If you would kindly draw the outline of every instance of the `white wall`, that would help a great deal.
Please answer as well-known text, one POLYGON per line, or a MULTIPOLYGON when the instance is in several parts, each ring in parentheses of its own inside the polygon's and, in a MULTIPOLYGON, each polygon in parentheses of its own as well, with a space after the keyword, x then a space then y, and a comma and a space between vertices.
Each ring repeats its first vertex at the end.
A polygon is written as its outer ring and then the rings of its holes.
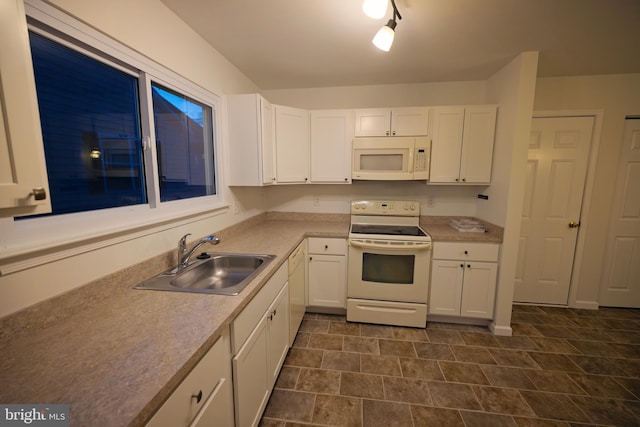
POLYGON ((561 116, 563 111, 580 110, 604 110, 604 116, 599 149, 597 154, 593 188, 590 205, 582 207, 581 221, 587 219, 588 227, 580 227, 580 233, 586 234, 580 267, 578 284, 573 282, 572 286, 577 286, 575 304, 586 306, 597 306, 603 268, 602 263, 608 231, 617 167, 622 141, 625 116, 640 116, 640 74, 613 75, 543 78, 538 79, 535 94, 534 109, 538 111, 557 111, 561 116))
POLYGON ((498 104, 499 113, 497 122, 492 175, 492 184, 486 192, 490 199, 478 201, 477 216, 488 221, 504 227, 504 235, 500 254, 495 313, 492 328, 496 334, 511 335, 510 325, 522 209, 522 202, 525 186, 527 154, 531 124, 538 58, 538 52, 527 52, 522 54, 489 79, 487 91, 487 102, 498 104))
MULTIPOLYGON (((116 244, 79 254, 71 253, 63 259, 6 275, 0 276, 0 317, 81 286, 91 281, 175 248, 180 236, 189 232, 196 238, 219 230, 261 212, 263 208, 263 200, 260 192, 253 189, 239 189, 232 194, 227 188, 222 188, 225 198, 233 203, 233 208, 194 217, 140 233, 121 235, 116 244)), ((218 95, 229 93, 254 92, 259 89, 253 83, 185 24, 158 0, 111 0, 107 7, 103 0, 52 0, 51 3, 79 19, 218 95)), ((11 219, 0 221, 0 235, 5 224, 11 219)), ((29 253, 24 258, 29 259, 29 253)))

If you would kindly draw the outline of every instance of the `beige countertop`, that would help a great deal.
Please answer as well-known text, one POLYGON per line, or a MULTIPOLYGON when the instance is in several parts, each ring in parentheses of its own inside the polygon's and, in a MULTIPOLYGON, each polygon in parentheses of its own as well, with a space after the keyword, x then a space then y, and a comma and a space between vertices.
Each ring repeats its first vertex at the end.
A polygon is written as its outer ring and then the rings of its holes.
MULTIPOLYGON (((253 253, 272 254, 278 256, 237 296, 231 296, 140 290, 131 289, 133 285, 164 270, 170 263, 170 255, 158 257, 87 285, 61 297, 37 305, 20 313, 0 320, 0 403, 31 403, 70 404, 71 426, 88 425, 115 426, 142 425, 147 421, 246 305, 306 236, 347 238, 349 225, 348 215, 308 215, 301 219, 299 214, 267 214, 219 233, 221 244, 206 250, 213 252, 253 253)), ((461 240, 449 236, 439 222, 427 221, 424 226, 435 240, 461 240)), ((495 233, 483 233, 484 238, 496 238, 495 233)))

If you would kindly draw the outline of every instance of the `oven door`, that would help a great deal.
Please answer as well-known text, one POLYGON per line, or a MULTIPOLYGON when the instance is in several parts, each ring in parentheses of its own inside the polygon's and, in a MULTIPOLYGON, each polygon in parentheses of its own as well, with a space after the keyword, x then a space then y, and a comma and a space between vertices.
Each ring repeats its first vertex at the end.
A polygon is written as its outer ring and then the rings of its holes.
POLYGON ((349 239, 348 283, 348 297, 376 300, 427 303, 431 252, 431 242, 418 242, 391 240, 353 239, 349 239))

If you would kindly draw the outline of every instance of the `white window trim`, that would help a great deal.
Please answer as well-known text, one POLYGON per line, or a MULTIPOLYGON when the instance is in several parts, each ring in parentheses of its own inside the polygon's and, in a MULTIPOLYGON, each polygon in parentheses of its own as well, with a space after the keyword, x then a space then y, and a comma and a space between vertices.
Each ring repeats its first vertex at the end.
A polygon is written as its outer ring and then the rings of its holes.
MULTIPOLYGON (((11 218, 0 218, 0 275, 22 270, 152 233, 173 228, 183 223, 226 213, 231 205, 223 199, 223 156, 221 140, 221 102, 218 96, 70 16, 41 0, 25 0, 25 9, 27 16, 77 40, 140 71, 139 77, 141 84, 149 85, 153 81, 176 90, 213 108, 215 166, 216 174, 216 195, 152 204, 152 191, 159 192, 156 178, 155 189, 148 188, 148 204, 99 210, 16 221, 11 218)), ((157 177, 156 149, 145 150, 145 174, 153 174, 157 177)), ((153 129, 147 129, 151 121, 143 120, 142 138, 153 136, 153 129)), ((142 116, 151 114, 150 105, 141 98, 140 111, 142 116)), ((131 71, 100 58, 98 59, 127 72, 131 71)), ((146 139, 145 144, 152 145, 150 139, 146 139)), ((80 49, 84 55, 88 53, 80 49)))

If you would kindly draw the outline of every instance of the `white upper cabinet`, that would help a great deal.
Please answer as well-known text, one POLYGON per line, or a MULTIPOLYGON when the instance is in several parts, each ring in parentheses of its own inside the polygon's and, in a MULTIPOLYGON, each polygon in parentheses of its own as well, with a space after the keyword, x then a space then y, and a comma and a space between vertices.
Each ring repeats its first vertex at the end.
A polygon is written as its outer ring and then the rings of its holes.
POLYGON ((429 108, 425 107, 405 107, 401 108, 361 109, 355 110, 355 137, 400 136, 421 136, 429 134, 429 108))
POLYGON ((352 110, 318 110, 310 112, 311 128, 311 183, 351 183, 351 152, 354 124, 354 114, 352 110))
POLYGON ((259 94, 244 94, 242 95, 231 95, 227 97, 228 132, 229 138, 229 186, 261 186, 275 183, 275 149, 273 139, 273 109, 271 104, 259 94))
POLYGON ((276 181, 279 183, 305 183, 309 182, 310 174, 310 124, 309 111, 285 106, 274 105, 275 119, 276 163, 276 181))
POLYGON ((0 4, 0 89, 2 100, 0 104, 0 216, 16 216, 49 213, 51 209, 44 151, 31 56, 25 14, 22 0, 3 0, 0 4))
POLYGON ((490 182, 497 108, 494 104, 486 106, 450 107, 439 107, 434 109, 432 133, 432 144, 430 178, 430 183, 449 183, 486 184, 490 182))

